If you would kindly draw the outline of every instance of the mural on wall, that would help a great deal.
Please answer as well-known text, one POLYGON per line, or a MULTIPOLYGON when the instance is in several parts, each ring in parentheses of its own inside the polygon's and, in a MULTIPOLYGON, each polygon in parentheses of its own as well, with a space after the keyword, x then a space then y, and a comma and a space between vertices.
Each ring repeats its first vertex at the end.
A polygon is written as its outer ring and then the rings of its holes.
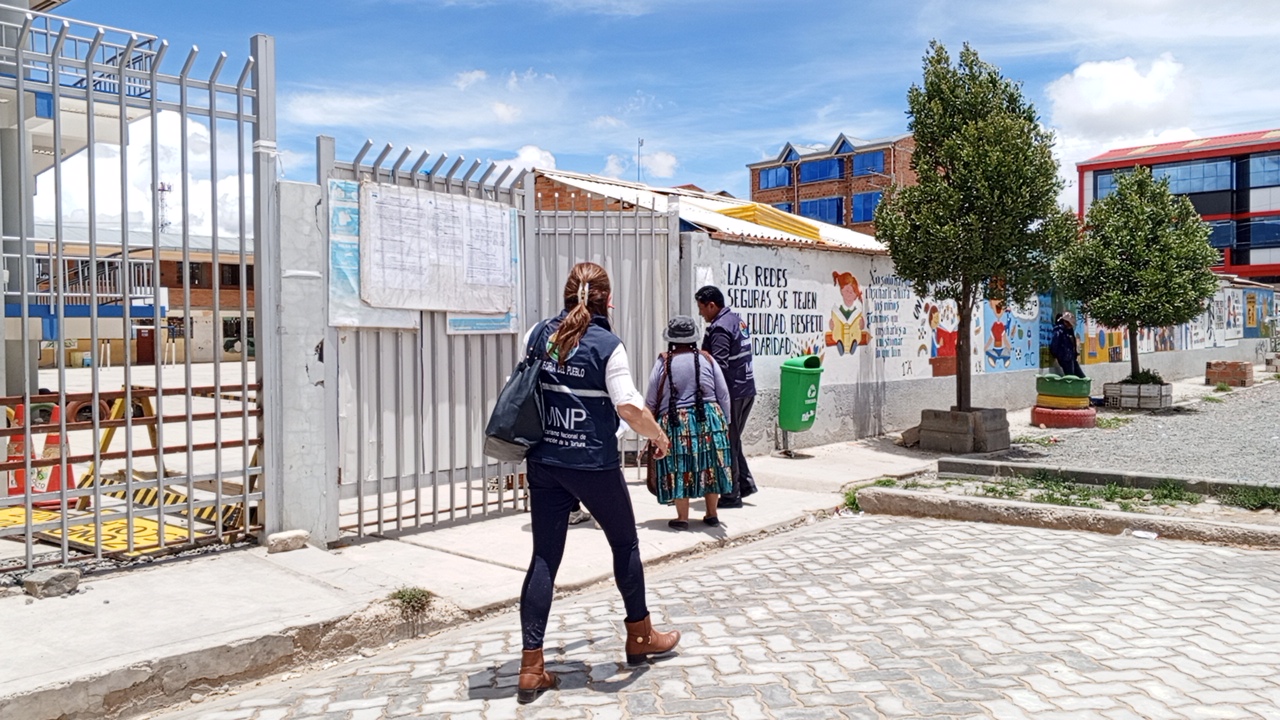
POLYGON ((752 342, 755 357, 793 357, 803 355, 822 355, 826 345, 824 329, 827 318, 820 313, 819 294, 810 281, 802 280, 793 285, 789 269, 772 264, 756 264, 725 262, 723 272, 724 284, 723 289, 728 305, 741 315, 752 342))
POLYGON ((959 318, 958 307, 954 300, 937 301, 917 299, 914 312, 914 319, 923 320, 925 327, 921 338, 922 342, 917 355, 927 358, 934 377, 955 375, 958 338, 959 318))
POLYGON ((1271 332, 1270 319, 1273 315, 1274 300, 1272 291, 1257 289, 1245 289, 1243 293, 1244 314, 1243 337, 1248 338, 1255 338, 1270 337, 1271 332))
POLYGON ((853 354, 861 346, 867 346, 871 338, 867 328, 863 295, 858 282, 854 275, 848 272, 832 272, 834 285, 839 289, 840 301, 832 310, 828 330, 825 337, 825 346, 829 348, 834 347, 839 355, 853 354))
MULTIPOLYGON (((721 285, 728 305, 741 315, 752 341, 758 384, 776 387, 784 359, 814 354, 823 360, 823 384, 954 376, 958 364, 959 313, 955 302, 918 297, 909 283, 894 273, 891 261, 884 257, 767 246, 709 243, 712 254, 702 256, 711 263, 697 267, 698 278, 721 285)), ((996 373, 1054 367, 1047 350, 1057 315, 1069 309, 1078 317, 1076 332, 1083 364, 1120 363, 1129 361, 1128 331, 1104 327, 1079 312, 1079 305, 1048 292, 1020 307, 985 301, 972 314, 970 363, 974 373, 996 373)), ((1226 346, 1238 341, 1228 336, 1263 337, 1275 307, 1273 291, 1253 288, 1221 290, 1202 315, 1186 325, 1139 330, 1139 350, 1141 354, 1226 346)))
POLYGON ((984 353, 986 372, 1034 369, 1040 365, 1039 349, 1040 343, 1039 335, 1040 305, 1038 298, 1033 298, 1025 307, 1013 306, 1002 301, 983 301, 984 353))
POLYGON ((1225 331, 1225 339, 1230 340, 1244 338, 1244 292, 1240 289, 1230 288, 1225 291, 1225 311, 1224 315, 1225 331))

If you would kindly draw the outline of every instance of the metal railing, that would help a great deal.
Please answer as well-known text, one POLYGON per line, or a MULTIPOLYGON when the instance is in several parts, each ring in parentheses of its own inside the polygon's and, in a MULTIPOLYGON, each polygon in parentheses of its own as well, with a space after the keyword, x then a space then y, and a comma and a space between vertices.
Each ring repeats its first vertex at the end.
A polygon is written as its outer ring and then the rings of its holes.
MULTIPOLYGON (((31 117, 34 102, 44 123, 17 123, 18 151, 0 159, 4 191, 21 197, 3 219, 6 315, 1 336, 9 347, 2 404, 10 420, 0 433, 10 450, 0 472, 8 481, 0 495, 0 542, 20 541, 22 556, 0 561, 0 572, 46 565, 133 558, 244 538, 262 525, 261 504, 268 490, 264 473, 262 417, 267 413, 258 365, 246 352, 235 362, 221 362, 221 352, 200 363, 190 344, 182 362, 166 367, 161 362, 167 296, 184 316, 193 306, 191 281, 185 272, 172 288, 162 281, 162 256, 227 263, 230 255, 239 271, 239 299, 226 301, 216 271, 211 279, 216 315, 238 317, 243 328, 258 314, 246 291, 250 274, 272 271, 253 261, 254 246, 271 222, 264 201, 275 189, 273 42, 257 35, 237 76, 225 80, 226 53, 217 56, 207 77, 192 75, 198 51, 191 48, 177 72, 164 72, 168 43, 148 36, 41 14, 0 11, 0 91, 14 102, 17 117, 31 117), (114 345, 121 355, 116 367, 72 367, 68 346, 83 342, 91 355, 114 345), (160 187, 172 188, 181 205, 177 222, 164 222, 160 187), (37 192, 52 199, 43 205, 49 217, 34 218, 37 192), (207 156, 190 142, 194 133, 208 137, 207 156), (38 220, 52 229, 38 236, 33 230, 38 220), (214 218, 208 227, 196 227, 200 217, 214 218), (119 173, 109 185, 100 176, 119 173)), ((222 322, 211 322, 211 346, 221 348, 222 322)))

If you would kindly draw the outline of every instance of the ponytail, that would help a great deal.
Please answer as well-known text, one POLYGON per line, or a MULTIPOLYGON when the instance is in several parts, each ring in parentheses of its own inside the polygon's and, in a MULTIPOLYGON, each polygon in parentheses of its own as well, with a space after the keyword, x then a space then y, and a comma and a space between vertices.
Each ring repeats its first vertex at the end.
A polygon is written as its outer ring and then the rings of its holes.
POLYGON ((701 377, 701 366, 700 361, 702 353, 695 349, 694 354, 695 378, 695 414, 696 420, 700 428, 706 421, 706 411, 704 405, 701 377))
POLYGON ((577 347, 588 328, 594 315, 607 315, 611 289, 607 272, 599 264, 584 262, 573 266, 564 288, 564 308, 568 313, 550 340, 559 363, 562 367, 577 347))
POLYGON ((677 410, 677 394, 671 369, 671 364, 675 349, 675 345, 670 345, 664 361, 668 386, 669 403, 668 404, 668 420, 673 430, 679 427, 680 423, 679 416, 677 410))

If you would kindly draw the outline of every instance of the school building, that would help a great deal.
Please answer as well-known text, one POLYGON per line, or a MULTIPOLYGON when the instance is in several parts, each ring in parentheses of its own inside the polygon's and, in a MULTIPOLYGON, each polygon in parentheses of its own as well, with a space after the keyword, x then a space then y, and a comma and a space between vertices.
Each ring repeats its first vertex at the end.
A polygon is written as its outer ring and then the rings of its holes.
POLYGON ((1266 283, 1280 283, 1280 129, 1276 129, 1112 150, 1078 164, 1080 213, 1082 217, 1094 200, 1105 197, 1115 190, 1116 176, 1139 166, 1150 168, 1154 176, 1168 178, 1171 192, 1187 196, 1212 230, 1210 243, 1221 251, 1222 260, 1215 270, 1266 283))
POLYGON ((786 144, 775 158, 748 165, 751 175, 751 201, 770 205, 783 211, 874 236, 874 212, 886 189, 893 184, 912 185, 917 180, 910 166, 910 156, 914 148, 914 137, 908 134, 868 141, 860 140, 841 134, 828 148, 803 153, 790 143, 786 144))

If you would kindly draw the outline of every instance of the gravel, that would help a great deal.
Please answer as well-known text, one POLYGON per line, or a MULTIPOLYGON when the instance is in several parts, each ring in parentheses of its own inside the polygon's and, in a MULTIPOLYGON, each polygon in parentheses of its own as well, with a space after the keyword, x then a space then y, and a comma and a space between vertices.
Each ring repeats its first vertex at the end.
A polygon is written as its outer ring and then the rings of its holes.
POLYGON ((1222 403, 1199 401, 1160 412, 1135 414, 1116 411, 1099 411, 1099 417, 1126 417, 1133 421, 1121 428, 1109 430, 1058 431, 1050 434, 1059 441, 1046 446, 1035 444, 1017 444, 1008 459, 1050 463, 1062 466, 1092 469, 1115 469, 1149 472, 1165 472, 1176 476, 1222 479, 1261 484, 1276 484, 1280 479, 1280 383, 1269 382, 1262 385, 1215 395, 1222 403))

